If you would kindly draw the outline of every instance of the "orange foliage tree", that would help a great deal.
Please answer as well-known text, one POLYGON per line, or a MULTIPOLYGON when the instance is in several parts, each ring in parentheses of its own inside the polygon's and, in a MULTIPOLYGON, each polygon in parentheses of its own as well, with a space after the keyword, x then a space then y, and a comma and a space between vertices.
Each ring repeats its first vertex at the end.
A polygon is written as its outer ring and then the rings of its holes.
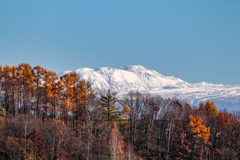
POLYGON ((193 157, 199 157, 197 158, 202 159, 204 150, 205 151, 209 151, 208 150, 207 146, 211 143, 208 142, 210 135, 210 127, 206 127, 206 126, 202 124, 202 118, 200 117, 196 117, 190 116, 191 120, 190 123, 191 129, 193 136, 193 143, 192 141, 193 148, 191 149, 192 151, 193 157))
POLYGON ((202 118, 200 117, 196 117, 196 118, 192 116, 190 116, 191 119, 190 124, 192 128, 193 129, 191 129, 194 134, 194 138, 195 137, 203 138, 206 142, 209 138, 210 134, 210 127, 207 128, 206 126, 202 125, 202 118))
POLYGON ((63 85, 61 94, 62 94, 63 101, 62 102, 61 108, 63 112, 65 121, 67 120, 68 114, 70 112, 72 112, 73 116, 73 126, 77 127, 78 122, 78 118, 79 116, 83 116, 85 111, 87 110, 86 105, 90 100, 89 96, 90 97, 94 95, 94 92, 91 87, 90 83, 80 79, 79 75, 75 73, 69 73, 71 74, 66 74, 60 77, 60 79, 59 83, 60 83, 63 85))

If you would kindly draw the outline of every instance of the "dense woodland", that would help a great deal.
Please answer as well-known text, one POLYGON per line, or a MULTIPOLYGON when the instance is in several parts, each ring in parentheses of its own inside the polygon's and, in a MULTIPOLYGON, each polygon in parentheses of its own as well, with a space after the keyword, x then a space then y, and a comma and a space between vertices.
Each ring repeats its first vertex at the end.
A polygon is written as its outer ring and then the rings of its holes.
POLYGON ((90 83, 81 79, 76 73, 66 74, 59 78, 55 72, 47 70, 39 66, 33 68, 28 64, 21 64, 18 66, 9 67, 11 66, 0 67, 0 159, 11 160, 25 160, 30 159, 45 160, 74 160, 83 159, 90 160, 104 159, 123 160, 178 159, 240 159, 240 116, 236 113, 228 113, 223 111, 219 111, 213 102, 200 103, 198 107, 190 106, 188 103, 170 99, 164 99, 159 96, 155 96, 148 94, 143 94, 136 92, 131 92, 123 97, 119 98, 116 93, 109 91, 102 93, 96 93, 91 87, 90 83))

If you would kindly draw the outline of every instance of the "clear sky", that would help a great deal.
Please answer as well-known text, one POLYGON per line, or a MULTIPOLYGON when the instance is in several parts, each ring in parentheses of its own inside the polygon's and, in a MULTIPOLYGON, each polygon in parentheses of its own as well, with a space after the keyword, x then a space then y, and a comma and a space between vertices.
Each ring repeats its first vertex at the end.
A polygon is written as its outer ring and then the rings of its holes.
POLYGON ((28 63, 34 66, 38 65, 58 73, 64 70, 72 70, 77 68, 88 67, 94 69, 98 67, 117 67, 127 65, 142 65, 147 68, 155 70, 164 75, 178 77, 190 83, 194 83, 205 81, 210 83, 233 84, 240 85, 240 0, 234 0, 120 0, 12 0, 0 0, 0 65, 17 65, 23 62, 28 63))

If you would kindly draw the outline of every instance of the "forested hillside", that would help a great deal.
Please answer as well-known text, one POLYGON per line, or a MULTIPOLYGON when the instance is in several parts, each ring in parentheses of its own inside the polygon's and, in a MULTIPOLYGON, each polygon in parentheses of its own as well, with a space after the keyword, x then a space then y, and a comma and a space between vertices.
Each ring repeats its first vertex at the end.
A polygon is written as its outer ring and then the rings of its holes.
POLYGON ((89 160, 106 159, 121 160, 176 159, 240 159, 240 115, 238 112, 230 113, 218 110, 214 103, 209 101, 200 103, 198 107, 194 107, 185 102, 173 99, 164 99, 159 96, 134 92, 130 92, 120 99, 115 92, 109 91, 105 93, 96 93, 91 87, 90 83, 80 78, 78 74, 74 73, 65 74, 60 77, 53 71, 49 71, 39 66, 33 67, 28 64, 21 64, 17 66, 8 66, 0 67, 0 159, 7 160, 26 159, 67 160, 72 160, 85 159, 89 160))

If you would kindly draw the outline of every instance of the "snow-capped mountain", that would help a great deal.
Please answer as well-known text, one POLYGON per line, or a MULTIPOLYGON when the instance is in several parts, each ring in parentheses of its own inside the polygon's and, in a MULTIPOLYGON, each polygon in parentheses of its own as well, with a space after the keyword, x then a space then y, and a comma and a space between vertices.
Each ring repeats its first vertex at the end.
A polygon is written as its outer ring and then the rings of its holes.
POLYGON ((221 108, 226 108, 230 111, 231 110, 240 110, 240 85, 232 85, 212 84, 204 82, 192 84, 186 82, 178 78, 170 76, 165 76, 153 70, 151 70, 139 65, 130 65, 117 68, 101 67, 96 69, 84 68, 80 68, 75 70, 69 71, 65 71, 59 74, 59 76, 68 73, 75 72, 80 75, 80 78, 87 80, 91 83, 93 88, 97 91, 105 91, 109 89, 119 93, 119 96, 123 95, 131 91, 138 91, 144 93, 156 94, 161 96, 164 98, 176 98, 187 101, 193 105, 197 105, 201 101, 208 101, 206 100, 214 101, 217 106, 221 108))

